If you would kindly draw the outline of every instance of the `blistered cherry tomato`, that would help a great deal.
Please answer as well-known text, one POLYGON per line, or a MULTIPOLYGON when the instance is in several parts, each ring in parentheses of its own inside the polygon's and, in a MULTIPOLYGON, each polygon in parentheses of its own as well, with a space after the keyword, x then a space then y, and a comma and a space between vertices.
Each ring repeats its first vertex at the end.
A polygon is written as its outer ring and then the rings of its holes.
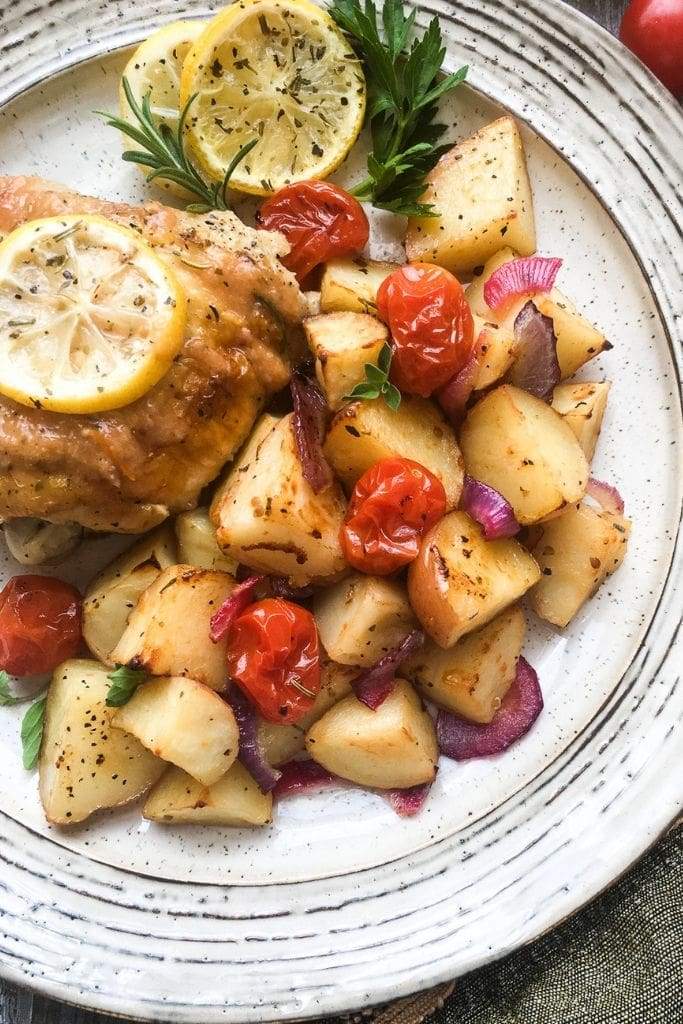
POLYGON ((320 663, 318 634, 314 618, 306 609, 281 598, 268 598, 250 605, 233 623, 229 634, 227 656, 228 672, 253 702, 264 718, 275 723, 294 723, 310 710, 320 689, 320 663))
POLYGON ((630 48, 675 96, 683 96, 683 0, 631 0, 621 24, 620 37, 623 43, 630 48))
POLYGON ((262 205, 257 217, 258 227, 281 232, 290 244, 290 252, 282 261, 295 274, 300 282, 318 265, 332 258, 360 252, 368 242, 369 228, 367 217, 358 201, 342 189, 330 183, 318 180, 300 181, 282 188, 262 205))
POLYGON ((401 391, 426 397, 449 382, 466 363, 473 345, 473 318, 461 284, 452 274, 442 268, 423 263, 413 263, 400 267, 384 280, 377 293, 378 312, 389 328, 393 339, 392 380, 401 391))
POLYGON ((377 463, 363 474, 355 486, 341 532, 341 541, 344 555, 349 564, 361 571, 376 575, 389 575, 414 559, 418 554, 422 537, 445 513, 447 504, 445 491, 441 481, 423 466, 411 460, 402 458, 388 458, 377 463))
POLYGON ((0 593, 0 668, 16 676, 29 676, 51 671, 59 664, 77 653, 81 643, 81 597, 77 590, 61 580, 37 575, 22 575, 11 578, 0 593))

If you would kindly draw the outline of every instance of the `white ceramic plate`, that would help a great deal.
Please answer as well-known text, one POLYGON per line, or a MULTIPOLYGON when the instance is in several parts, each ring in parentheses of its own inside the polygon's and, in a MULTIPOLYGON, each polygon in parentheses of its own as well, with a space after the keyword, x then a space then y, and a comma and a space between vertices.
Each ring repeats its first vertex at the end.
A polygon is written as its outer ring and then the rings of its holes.
MULTIPOLYGON (((445 761, 425 811, 415 819, 398 820, 381 799, 358 792, 326 793, 285 802, 269 830, 169 829, 142 823, 136 809, 100 818, 75 832, 45 826, 33 777, 20 768, 17 709, 0 715, 1 795, 0 961, 4 975, 61 999, 140 1018, 202 1022, 304 1017, 356 1008, 434 984, 505 953, 559 922, 619 875, 666 827, 680 804, 680 741, 673 731, 683 709, 680 685, 680 549, 677 545, 681 500, 680 330, 682 273, 674 153, 683 151, 681 113, 655 81, 612 38, 556 0, 461 0, 424 4, 419 18, 438 10, 448 42, 448 67, 470 63, 472 89, 461 89, 443 112, 456 139, 508 108, 524 122, 541 252, 565 257, 560 285, 606 332, 616 348, 581 375, 615 382, 593 472, 621 489, 635 526, 626 564, 562 634, 533 622, 525 653, 539 671, 547 707, 530 734, 500 758, 458 765, 445 761)), ((133 0, 94 5, 84 0, 0 2, 0 173, 37 173, 105 198, 140 200, 149 193, 137 171, 119 161, 120 139, 90 111, 115 107, 117 82, 129 45, 173 17, 204 14, 220 4, 133 0)), ((123 545, 120 538, 88 543, 58 574, 82 584, 123 545)), ((396 252, 396 225, 379 218, 373 224, 373 256, 396 252)), ((20 570, 1 555, 1 580, 20 570)), ((338 177, 341 183, 358 176, 353 160, 338 177)))

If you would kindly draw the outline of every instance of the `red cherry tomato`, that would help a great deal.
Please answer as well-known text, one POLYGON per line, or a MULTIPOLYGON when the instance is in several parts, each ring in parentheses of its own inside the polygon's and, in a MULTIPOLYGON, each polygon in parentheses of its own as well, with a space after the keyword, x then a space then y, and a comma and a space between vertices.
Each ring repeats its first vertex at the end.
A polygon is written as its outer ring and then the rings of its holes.
POLYGON ((425 397, 446 384, 458 373, 469 357, 473 344, 473 318, 462 287, 458 280, 445 269, 424 263, 413 263, 400 267, 384 280, 377 293, 378 312, 388 326, 393 339, 392 380, 400 390, 425 397))
POLYGON ((341 543, 345 558, 357 570, 376 575, 388 575, 417 557, 423 534, 445 514, 447 503, 444 487, 438 478, 420 464, 405 458, 388 458, 377 463, 363 474, 355 486, 341 532, 341 543))
POLYGON ((81 642, 81 597, 77 590, 61 580, 37 575, 13 576, 0 593, 0 668, 15 676, 29 676, 51 671, 63 661, 74 656, 78 652, 81 642))
POLYGON ((631 0, 621 24, 620 37, 623 43, 630 48, 675 96, 683 95, 683 0, 631 0))
POLYGON ((228 671, 268 721, 282 724, 295 722, 310 710, 320 689, 320 666, 318 632, 312 614, 296 604, 280 598, 268 598, 250 605, 234 622, 229 633, 227 659, 228 671))
POLYGON ((324 181, 312 180, 299 182, 283 187, 261 206, 257 218, 258 227, 281 232, 290 244, 290 253, 282 261, 297 277, 300 282, 318 265, 332 258, 361 251, 369 239, 369 226, 367 218, 359 202, 341 188, 324 181))

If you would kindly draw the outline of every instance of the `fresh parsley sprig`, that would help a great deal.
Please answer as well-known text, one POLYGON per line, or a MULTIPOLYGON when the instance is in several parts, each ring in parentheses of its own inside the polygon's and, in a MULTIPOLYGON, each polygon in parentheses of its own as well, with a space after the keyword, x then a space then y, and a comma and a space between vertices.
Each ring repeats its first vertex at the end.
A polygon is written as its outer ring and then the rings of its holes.
POLYGON ((106 697, 106 705, 110 707, 121 707, 129 701, 139 686, 147 680, 147 675, 144 671, 132 669, 126 666, 118 665, 114 671, 106 676, 111 684, 106 697))
POLYGON ((346 397, 352 400, 358 399, 371 400, 381 396, 389 408, 395 411, 399 408, 401 401, 401 393, 389 379, 392 356, 392 350, 389 344, 385 343, 380 351, 376 364, 366 363, 364 368, 366 377, 365 381, 360 381, 346 397))
POLYGON ((175 183, 201 200, 186 207, 189 212, 204 213, 214 210, 230 210, 227 191, 232 173, 259 140, 255 138, 240 148, 229 164, 221 182, 211 183, 204 180, 187 156, 184 143, 184 131, 187 115, 196 95, 190 97, 180 113, 178 125, 175 133, 166 122, 156 122, 151 111, 149 93, 138 104, 127 79, 124 75, 122 84, 128 105, 137 123, 132 123, 123 118, 104 111, 95 111, 105 119, 107 126, 115 128, 137 143, 139 149, 125 151, 122 156, 123 161, 136 163, 150 169, 146 180, 164 179, 175 183))
POLYGON ((421 38, 408 42, 416 20, 414 8, 406 17, 402 0, 384 0, 381 14, 382 32, 378 22, 378 12, 373 0, 335 0, 329 13, 347 35, 364 64, 369 92, 368 112, 373 148, 368 160, 368 177, 352 191, 358 198, 370 201, 377 207, 409 216, 439 216, 434 206, 420 201, 426 187, 426 176, 449 146, 437 145, 447 127, 435 121, 438 99, 456 88, 466 77, 468 69, 465 65, 454 73, 440 77, 445 54, 438 18, 433 19, 421 38))

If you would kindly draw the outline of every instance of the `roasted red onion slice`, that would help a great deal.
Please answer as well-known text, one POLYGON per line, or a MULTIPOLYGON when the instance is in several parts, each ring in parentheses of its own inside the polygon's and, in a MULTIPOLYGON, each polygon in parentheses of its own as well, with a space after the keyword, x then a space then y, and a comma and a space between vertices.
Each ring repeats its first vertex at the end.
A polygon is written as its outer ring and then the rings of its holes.
POLYGON ((500 266, 488 278, 484 286, 484 300, 491 310, 497 311, 506 306, 512 299, 527 295, 549 292, 553 287, 562 263, 562 259, 533 256, 515 259, 500 266))
POLYGON ((435 394, 442 409, 452 424, 458 428, 464 415, 468 399, 472 392, 477 373, 479 362, 479 351, 476 343, 467 361, 456 376, 435 394))
POLYGON ((441 710, 437 718, 437 736, 440 750, 446 756, 458 761, 501 753, 528 731, 543 708, 543 700, 536 672, 524 658, 519 657, 516 676, 492 722, 488 724, 477 724, 441 710))
POLYGON ((254 591, 265 577, 258 575, 252 575, 236 586, 211 619, 210 626, 210 638, 215 644, 224 639, 234 621, 254 599, 254 591))
POLYGON ((561 374, 557 354, 557 342, 552 319, 540 313, 533 302, 529 300, 516 317, 514 324, 514 333, 518 346, 517 355, 508 375, 509 382, 545 401, 551 401, 555 386, 560 382, 561 374))
POLYGON ((282 766, 279 773, 280 777, 273 791, 274 798, 278 800, 291 795, 295 795, 330 786, 343 785, 343 781, 313 760, 293 760, 282 766))
POLYGON ((309 586, 303 587, 292 587, 285 578, 280 576, 273 576, 268 578, 268 581, 272 595, 290 601, 301 601, 311 597, 314 592, 314 588, 309 586))
POLYGON ((328 413, 327 403, 316 383, 299 370, 294 370, 290 384, 293 406, 293 419, 295 442, 304 477, 315 493, 319 493, 332 482, 332 473, 324 455, 322 446, 324 439, 328 413))
POLYGON ((362 672, 352 680, 351 684, 357 698, 372 710, 376 710, 380 706, 393 690, 395 682, 395 673, 402 663, 423 645, 425 637, 421 630, 415 629, 408 634, 396 647, 391 650, 370 668, 362 672))
POLYGON ((425 803, 431 788, 432 783, 426 783, 408 788, 383 791, 382 794, 397 814, 402 817, 410 817, 416 815, 421 810, 425 803))
POLYGON ((513 508, 509 503, 498 491, 486 484, 466 475, 464 481, 460 507, 482 526, 485 538, 489 540, 514 536, 521 528, 515 516, 513 508))
POLYGON ((233 684, 225 699, 232 709, 239 729, 239 749, 238 758, 243 765, 247 769, 263 792, 267 793, 273 790, 281 777, 281 772, 271 766, 268 762, 261 748, 258 738, 257 720, 255 710, 247 698, 237 686, 233 684))
POLYGON ((621 515, 624 511, 624 502, 618 490, 613 486, 607 483, 590 477, 587 486, 587 494, 595 500, 605 511, 621 515))

